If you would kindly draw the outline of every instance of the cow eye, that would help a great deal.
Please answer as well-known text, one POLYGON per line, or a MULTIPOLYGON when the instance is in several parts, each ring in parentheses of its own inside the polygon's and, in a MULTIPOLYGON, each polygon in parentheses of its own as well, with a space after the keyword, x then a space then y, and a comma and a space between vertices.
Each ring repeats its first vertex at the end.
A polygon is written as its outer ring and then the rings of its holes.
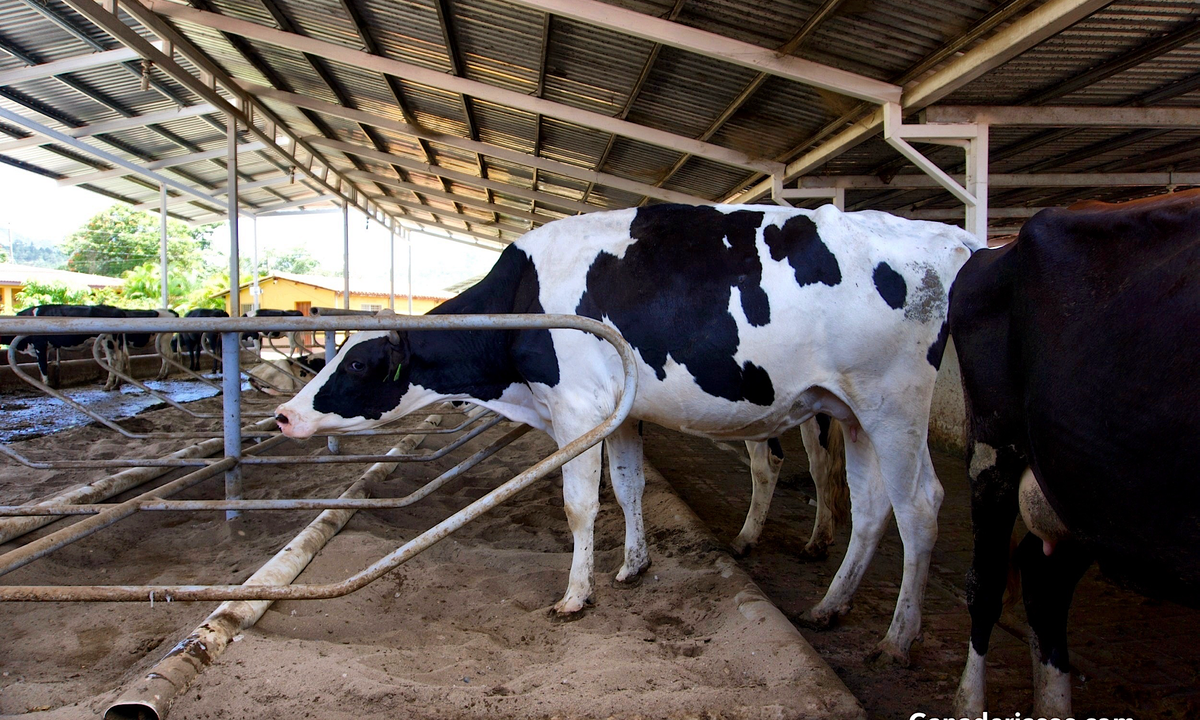
POLYGON ((350 362, 349 369, 354 372, 361 372, 365 371, 366 367, 364 363, 360 361, 355 360, 350 362))

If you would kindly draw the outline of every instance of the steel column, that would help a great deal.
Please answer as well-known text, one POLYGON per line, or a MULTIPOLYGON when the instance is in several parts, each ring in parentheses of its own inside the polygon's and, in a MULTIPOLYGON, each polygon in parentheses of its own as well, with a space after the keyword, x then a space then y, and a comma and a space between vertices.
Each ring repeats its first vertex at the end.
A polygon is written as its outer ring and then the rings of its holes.
MULTIPOLYGON (((330 330, 325 332, 324 336, 325 356, 326 364, 331 365, 337 353, 336 330, 330 330)), ((331 436, 327 438, 327 448, 328 452, 335 455, 340 453, 340 442, 338 437, 331 436)))
POLYGON ((408 265, 408 286, 407 290, 408 294, 408 314, 413 315, 413 274, 411 230, 405 229, 404 231, 407 245, 408 265))
MULTIPOLYGON (((242 470, 240 464, 242 453, 241 424, 240 332, 221 334, 222 356, 222 384, 225 457, 235 459, 235 464, 225 471, 225 490, 227 499, 242 499, 242 470)), ((229 310, 231 318, 240 316, 239 233, 237 155, 237 120, 233 114, 227 114, 227 214, 230 237, 229 310)), ((240 511, 226 511, 226 520, 232 520, 241 515, 240 511)))
POLYGON ((168 206, 167 189, 165 184, 160 184, 160 217, 161 251, 160 265, 161 279, 161 308, 169 308, 168 258, 168 206))
POLYGON ((394 311, 395 303, 395 226, 393 225, 389 230, 390 261, 389 266, 389 309, 394 311))
POLYGON ((344 255, 343 278, 344 292, 343 305, 344 309, 350 309, 350 273, 349 234, 349 202, 344 202, 342 207, 343 213, 343 243, 344 255))

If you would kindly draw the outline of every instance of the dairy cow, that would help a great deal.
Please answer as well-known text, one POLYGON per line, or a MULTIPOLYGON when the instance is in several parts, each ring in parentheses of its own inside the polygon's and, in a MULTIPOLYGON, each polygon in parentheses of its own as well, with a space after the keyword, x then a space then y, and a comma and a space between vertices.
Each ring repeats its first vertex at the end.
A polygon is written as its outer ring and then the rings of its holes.
POLYGON ((307 381, 319 372, 325 365, 325 359, 312 355, 265 361, 247 371, 250 385, 257 390, 269 395, 291 394, 303 387, 307 381))
POLYGON ((1010 539, 1018 513, 1029 531, 1011 558, 1019 572, 1030 627, 1035 695, 1034 717, 1070 717, 1070 682, 1066 626, 1074 586, 1095 559, 1109 576, 1150 594, 1196 605, 1200 583, 1200 412, 1200 190, 1115 205, 1095 202, 1040 212, 1025 224, 1014 244, 976 254, 961 271, 952 293, 950 324, 960 362, 968 412, 968 465, 971 488, 974 549, 967 590, 972 625, 967 660, 957 695, 958 717, 979 717, 985 705, 985 660, 991 632, 1001 613, 1010 562, 1010 539))
MULTIPOLYGON (((200 368, 199 358, 206 340, 213 353, 213 373, 220 372, 220 364, 221 344, 218 333, 183 332, 179 334, 180 345, 182 350, 189 355, 189 369, 197 372, 200 368)), ((196 308, 186 313, 185 317, 228 317, 228 313, 224 309, 196 308)))
MULTIPOLYGON (((28 335, 17 348, 17 350, 34 356, 40 372, 42 382, 52 386, 48 361, 50 348, 77 348, 83 346, 89 339, 97 337, 93 334, 64 334, 60 335, 28 335)), ((81 305, 48 304, 27 308, 17 313, 18 316, 53 317, 70 317, 121 318, 126 316, 126 311, 116 307, 105 305, 85 306, 81 305)), ((110 341, 105 344, 106 361, 111 365, 117 361, 116 343, 110 341)), ((115 383, 116 377, 110 374, 108 384, 115 383)), ((11 342, 14 338, 3 338, 0 342, 11 342)), ((105 389, 111 389, 107 383, 105 389)))
MULTIPOLYGON (((765 206, 685 206, 667 204, 560 219, 534 230, 505 250, 486 279, 432 311, 436 313, 575 313, 604 321, 618 329, 637 351, 640 385, 630 419, 606 441, 615 494, 626 515, 626 548, 616 580, 629 581, 649 565, 641 513, 643 464, 638 419, 712 438, 764 442, 822 412, 838 419, 847 429, 846 466, 852 501, 853 536, 845 559, 825 597, 810 613, 810 621, 826 625, 846 610, 893 509, 905 544, 904 578, 891 628, 877 650, 903 662, 920 626, 920 608, 942 493, 926 448, 927 421, 935 376, 946 338, 944 322, 949 284, 978 242, 961 229, 873 212, 842 213, 830 205, 815 211, 765 206)), ((569 330, 361 332, 346 342, 334 361, 276 414, 281 430, 292 437, 374 427, 441 400, 469 400, 548 432, 561 447, 597 424, 614 409, 624 376, 616 350, 591 335, 569 330)), ((602 450, 596 446, 564 467, 564 500, 575 547, 568 588, 554 609, 565 614, 581 611, 591 595, 593 525, 597 509, 602 450)))
MULTIPOLYGON (((154 333, 123 333, 112 337, 113 344, 106 358, 111 367, 127 375, 132 375, 129 347, 140 348, 145 347, 158 336, 154 333)), ((123 309, 124 316, 131 318, 179 317, 175 311, 168 309, 123 309)), ((106 391, 119 388, 122 381, 116 374, 110 373, 105 386, 106 391)), ((167 365, 163 363, 157 378, 162 380, 166 375, 167 365)))

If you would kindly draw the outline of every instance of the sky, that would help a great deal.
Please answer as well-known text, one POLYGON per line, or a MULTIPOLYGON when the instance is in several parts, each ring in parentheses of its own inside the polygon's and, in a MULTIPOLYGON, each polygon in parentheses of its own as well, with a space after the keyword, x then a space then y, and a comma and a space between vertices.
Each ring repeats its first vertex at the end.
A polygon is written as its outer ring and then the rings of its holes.
MULTIPOLYGON (((36 240, 60 241, 115 201, 106 197, 74 187, 59 187, 55 181, 32 173, 0 164, 0 245, 8 246, 8 229, 36 240)), ((327 269, 340 271, 343 265, 342 215, 338 212, 242 219, 239 228, 240 255, 252 259, 255 233, 257 228, 260 258, 269 248, 283 254, 296 247, 304 247, 327 269)), ((413 284, 417 292, 439 290, 487 272, 498 256, 496 252, 414 232, 412 236, 413 284)), ((350 215, 350 271, 352 287, 356 280, 374 285, 387 282, 390 232, 352 209, 350 215)), ((406 243, 396 238, 396 286, 398 295, 406 292, 408 267, 406 243)), ((227 226, 223 225, 213 234, 213 245, 227 252, 229 235, 227 226)))

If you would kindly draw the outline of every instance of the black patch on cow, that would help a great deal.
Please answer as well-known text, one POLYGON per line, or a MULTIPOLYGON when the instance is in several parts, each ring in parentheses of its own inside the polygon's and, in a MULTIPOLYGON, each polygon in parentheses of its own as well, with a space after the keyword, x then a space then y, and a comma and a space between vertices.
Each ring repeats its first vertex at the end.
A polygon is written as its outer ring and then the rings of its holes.
MULTIPOLYGON (((460 395, 484 401, 497 399, 513 384, 536 382, 555 387, 559 381, 559 367, 549 330, 431 330, 399 333, 399 345, 387 337, 365 341, 350 349, 314 398, 314 410, 346 417, 364 416, 373 420, 394 409, 411 386, 419 386, 446 396, 460 395), (353 361, 361 362, 361 368, 350 367, 353 361)), ((433 310, 429 314, 542 313, 536 269, 526 253, 515 246, 508 247, 485 279, 433 310)))
POLYGON ((889 306, 896 310, 903 307, 907 294, 907 286, 904 278, 885 262, 881 262, 875 268, 873 274, 873 281, 879 294, 889 306))
POLYGON ((948 321, 943 321, 937 337, 935 341, 929 348, 927 354, 927 360, 933 366, 935 370, 939 370, 943 359, 945 349, 949 336, 949 328, 948 321))
POLYGON ((794 270, 797 283, 801 287, 812 284, 823 283, 831 287, 840 284, 842 277, 837 259, 821 239, 814 222, 807 216, 800 215, 788 219, 782 227, 771 225, 764 228, 764 238, 773 260, 779 261, 786 258, 794 270))
POLYGON ((622 258, 601 251, 586 274, 586 288, 575 313, 597 319, 608 318, 638 351, 660 380, 665 379, 667 356, 686 368, 704 392, 723 399, 769 405, 774 401, 774 389, 766 370, 748 361, 741 365, 733 358, 739 346, 738 326, 729 311, 732 288, 738 287, 743 311, 751 325, 765 325, 770 319, 769 301, 761 286, 762 266, 754 243, 764 213, 746 210, 724 213, 714 208, 664 204, 639 209, 629 229, 634 240, 622 258))
POLYGON ((817 414, 816 419, 819 429, 818 442, 821 447, 828 450, 829 446, 829 437, 832 419, 829 415, 821 414, 817 414))
POLYGON ((781 460, 784 459, 784 453, 780 442, 778 438, 770 438, 767 442, 770 453, 775 457, 781 460))
POLYGON ((329 413, 346 418, 360 416, 377 421, 383 414, 396 408, 409 386, 410 365, 403 344, 396 344, 386 337, 367 340, 352 346, 341 359, 334 373, 328 377, 313 398, 313 408, 320 413, 329 413))

